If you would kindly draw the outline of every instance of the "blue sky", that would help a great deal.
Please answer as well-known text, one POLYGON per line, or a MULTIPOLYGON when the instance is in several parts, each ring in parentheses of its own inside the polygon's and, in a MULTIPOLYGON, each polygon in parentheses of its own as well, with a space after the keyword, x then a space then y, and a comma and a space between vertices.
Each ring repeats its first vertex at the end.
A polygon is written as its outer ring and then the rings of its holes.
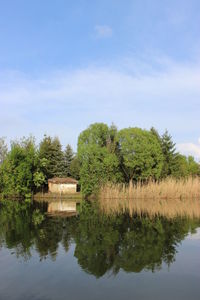
POLYGON ((200 40, 199 30, 200 26, 200 0, 105 0, 98 1, 36 0, 25 1, 15 0, 0 1, 0 136, 6 136, 8 140, 31 134, 35 135, 39 141, 45 133, 59 136, 63 145, 70 143, 75 149, 79 133, 93 122, 115 123, 119 128, 133 126, 148 128, 155 126, 161 134, 167 127, 181 152, 191 154, 200 159, 200 40))

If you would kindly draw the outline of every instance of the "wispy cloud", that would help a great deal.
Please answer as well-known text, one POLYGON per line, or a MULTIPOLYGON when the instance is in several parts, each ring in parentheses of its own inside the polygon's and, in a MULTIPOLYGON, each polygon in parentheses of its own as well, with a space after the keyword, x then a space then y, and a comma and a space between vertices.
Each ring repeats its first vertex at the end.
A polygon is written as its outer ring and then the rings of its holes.
POLYGON ((197 160, 200 160, 200 137, 198 140, 198 144, 190 143, 183 143, 177 144, 177 149, 182 153, 186 155, 190 155, 194 156, 197 160))
POLYGON ((110 38, 112 36, 113 32, 112 28, 110 26, 106 25, 96 25, 95 28, 95 36, 98 38, 110 38))
MULTIPOLYGON (((181 65, 171 62, 166 66, 166 62, 159 68, 149 67, 147 73, 144 66, 140 69, 140 62, 130 64, 128 68, 122 64, 117 63, 118 69, 114 65, 98 67, 91 67, 63 72, 53 72, 49 74, 41 75, 36 78, 31 78, 25 74, 13 72, 0 72, 0 136, 7 136, 11 138, 32 133, 40 138, 44 132, 54 135, 59 135, 64 143, 69 142, 76 146, 78 134, 92 122, 102 121, 108 123, 115 122, 119 127, 136 126, 148 128, 153 125, 160 130, 168 128, 171 134, 181 135, 183 143, 178 145, 182 150, 187 149, 183 145, 190 134, 196 134, 200 125, 199 121, 200 77, 200 69, 198 64, 192 65, 181 65), (185 132, 189 135, 184 137, 185 132)), ((191 146, 187 148, 190 154, 200 155, 199 145, 191 146)))

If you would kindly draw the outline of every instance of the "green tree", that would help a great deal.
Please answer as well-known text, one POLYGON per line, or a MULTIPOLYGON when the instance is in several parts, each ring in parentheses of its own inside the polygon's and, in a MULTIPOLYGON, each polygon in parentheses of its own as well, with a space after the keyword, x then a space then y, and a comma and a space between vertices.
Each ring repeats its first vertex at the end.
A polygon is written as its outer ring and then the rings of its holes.
POLYGON ((80 180, 80 182, 82 187, 82 191, 84 195, 89 195, 97 191, 100 186, 101 185, 108 181, 115 182, 121 180, 121 175, 119 169, 119 161, 116 155, 108 152, 107 147, 99 147, 96 145, 88 145, 85 149, 84 153, 81 157, 80 180))
POLYGON ((200 175, 200 164, 195 161, 193 156, 188 156, 188 171, 189 175, 194 176, 200 175))
POLYGON ((173 160, 173 164, 171 164, 171 176, 178 178, 186 177, 191 176, 199 176, 200 174, 200 165, 193 159, 195 158, 191 156, 187 157, 178 153, 176 153, 173 160))
POLYGON ((85 130, 79 135, 78 142, 78 146, 79 148, 83 146, 84 145, 90 145, 94 144, 100 147, 105 147, 107 146, 107 142, 109 139, 109 126, 103 123, 95 123, 93 124, 92 124, 85 130))
POLYGON ((189 175, 188 164, 187 157, 178 153, 174 158, 173 160, 173 164, 171 166, 171 175, 174 177, 178 178, 187 177, 189 175))
POLYGON ((11 143, 11 149, 3 163, 2 163, 0 172, 1 174, 1 191, 5 194, 11 194, 20 195, 24 196, 31 193, 35 187, 34 182, 35 172, 40 172, 39 166, 39 162, 37 150, 35 144, 34 138, 30 137, 31 138, 23 138, 20 142, 16 141, 11 143))
POLYGON ((74 156, 72 162, 71 160, 70 168, 70 172, 71 176, 77 180, 81 179, 80 178, 80 162, 77 156, 74 156))
POLYGON ((134 180, 146 180, 151 177, 152 178, 158 179, 160 176, 163 164, 163 157, 161 147, 155 135, 148 131, 137 128, 127 128, 122 130, 118 132, 118 136, 119 152, 121 163, 124 173, 125 177, 127 181, 134 180))
POLYGON ((46 164, 42 169, 43 172, 47 180, 48 179, 56 176, 58 177, 62 177, 64 173, 64 156, 62 151, 62 147, 58 137, 52 138, 48 136, 45 135, 39 146, 39 157, 40 159, 44 159, 46 160, 46 164))
POLYGON ((116 126, 112 123, 112 124, 109 129, 109 133, 107 139, 106 145, 108 149, 109 152, 112 153, 117 153, 118 151, 117 134, 118 131, 116 126))
POLYGON ((36 171, 33 176, 33 181, 36 188, 40 188, 46 181, 45 175, 42 173, 44 172, 36 171))
POLYGON ((71 164, 73 160, 74 156, 74 153, 72 147, 68 144, 66 147, 65 152, 64 152, 65 170, 64 169, 65 176, 69 176, 73 175, 71 173, 71 164))
POLYGON ((162 136, 161 139, 162 151, 164 159, 162 171, 162 177, 164 177, 164 178, 170 175, 172 175, 174 162, 175 158, 177 154, 176 151, 175 144, 172 140, 172 136, 169 134, 167 130, 166 130, 162 136))
POLYGON ((79 135, 78 142, 78 158, 80 162, 80 180, 82 191, 84 195, 89 195, 93 192, 97 191, 100 185, 107 181, 111 181, 115 182, 120 180, 123 177, 120 171, 119 160, 113 148, 112 144, 114 140, 114 131, 112 126, 111 130, 106 124, 102 123, 96 123, 91 125, 79 135))
POLYGON ((157 139, 160 145, 162 144, 162 141, 161 136, 160 136, 158 131, 156 131, 158 130, 153 127, 151 127, 150 131, 157 139))

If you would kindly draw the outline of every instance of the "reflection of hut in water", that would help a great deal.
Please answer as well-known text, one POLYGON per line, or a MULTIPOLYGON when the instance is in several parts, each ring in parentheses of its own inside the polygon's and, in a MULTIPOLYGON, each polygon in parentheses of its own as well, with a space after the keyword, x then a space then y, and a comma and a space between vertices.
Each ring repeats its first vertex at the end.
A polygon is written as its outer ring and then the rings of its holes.
POLYGON ((56 202, 52 202, 48 203, 48 206, 47 211, 49 214, 56 215, 64 215, 69 216, 76 215, 77 212, 76 207, 76 202, 68 201, 54 201, 56 202))
POLYGON ((78 182, 76 179, 68 177, 64 178, 52 178, 48 180, 48 191, 51 193, 63 194, 76 193, 77 191, 77 186, 78 182))

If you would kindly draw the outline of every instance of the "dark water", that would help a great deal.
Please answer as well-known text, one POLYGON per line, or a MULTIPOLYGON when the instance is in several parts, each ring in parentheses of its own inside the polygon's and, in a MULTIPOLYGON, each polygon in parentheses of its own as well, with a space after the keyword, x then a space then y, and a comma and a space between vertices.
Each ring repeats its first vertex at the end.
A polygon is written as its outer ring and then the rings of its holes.
POLYGON ((86 204, 79 208, 80 213, 76 216, 74 212, 66 212, 74 209, 73 203, 66 205, 62 203, 52 205, 48 207, 46 203, 30 205, 16 202, 8 202, 0 206, 0 300, 17 299, 21 300, 74 299, 149 299, 183 299, 200 299, 200 224, 199 220, 177 219, 172 222, 160 217, 153 220, 137 217, 131 218, 126 215, 115 217, 107 217, 101 214, 96 207, 86 204))

